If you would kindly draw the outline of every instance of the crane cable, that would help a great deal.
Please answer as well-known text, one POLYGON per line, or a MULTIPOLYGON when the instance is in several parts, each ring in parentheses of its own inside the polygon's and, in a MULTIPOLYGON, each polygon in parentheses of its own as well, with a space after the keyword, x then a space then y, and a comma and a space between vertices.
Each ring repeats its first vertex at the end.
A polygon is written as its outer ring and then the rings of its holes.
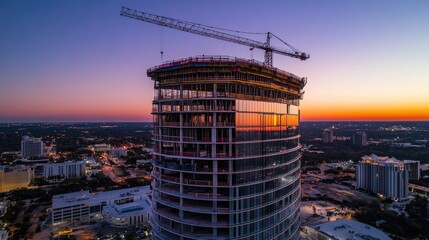
POLYGON ((299 50, 286 42, 277 36, 270 32, 252 32, 235 30, 224 28, 216 27, 203 24, 196 23, 188 21, 180 20, 186 23, 195 25, 212 29, 225 31, 244 34, 249 34, 260 35, 265 34, 263 35, 269 34, 273 36, 277 39, 283 43, 295 52, 300 52, 299 50))
POLYGON ((160 51, 161 61, 161 65, 163 62, 164 46, 164 44, 163 27, 160 26, 160 51))
MULTIPOLYGON (((253 32, 243 31, 235 30, 224 28, 216 27, 203 24, 196 23, 188 21, 183 20, 179 20, 180 21, 184 22, 184 23, 196 25, 203 27, 219 30, 225 31, 238 33, 245 34, 253 34, 257 35, 262 34, 267 34, 267 32, 253 32)), ((176 19, 174 20, 178 20, 178 19, 176 19)))
POLYGON ((278 37, 272 33, 268 33, 270 34, 283 43, 291 49, 296 52, 300 52, 299 50, 286 42, 278 37))

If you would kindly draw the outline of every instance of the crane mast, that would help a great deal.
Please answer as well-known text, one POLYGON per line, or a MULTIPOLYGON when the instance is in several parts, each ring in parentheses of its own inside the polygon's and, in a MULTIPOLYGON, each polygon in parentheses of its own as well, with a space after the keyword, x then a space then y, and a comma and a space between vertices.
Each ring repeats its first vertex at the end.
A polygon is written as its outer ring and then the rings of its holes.
POLYGON ((196 34, 221 40, 235 43, 255 48, 261 49, 265 51, 265 59, 264 64, 269 67, 273 67, 273 53, 279 54, 303 60, 309 59, 309 55, 294 48, 273 34, 269 32, 267 34, 266 42, 262 42, 247 38, 216 30, 200 24, 185 21, 163 16, 156 15, 132 9, 123 6, 119 15, 150 23, 182 31, 196 34), (270 41, 273 36, 278 39, 290 48, 293 51, 282 49, 277 47, 271 46, 270 41))

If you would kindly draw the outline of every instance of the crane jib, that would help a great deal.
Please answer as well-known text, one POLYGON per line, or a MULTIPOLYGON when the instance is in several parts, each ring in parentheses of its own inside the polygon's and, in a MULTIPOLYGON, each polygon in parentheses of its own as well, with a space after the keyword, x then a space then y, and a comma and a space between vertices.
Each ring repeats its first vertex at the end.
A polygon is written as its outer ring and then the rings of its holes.
POLYGON ((214 27, 204 25, 176 19, 152 14, 124 7, 122 7, 120 15, 131 18, 154 24, 178 30, 221 40, 235 43, 251 47, 252 48, 258 48, 265 51, 265 65, 272 67, 273 56, 271 55, 274 53, 304 60, 308 59, 309 55, 296 49, 270 32, 267 33, 267 39, 265 43, 251 39, 239 36, 213 29, 214 27), (278 39, 293 51, 278 48, 270 45, 271 35, 278 39))

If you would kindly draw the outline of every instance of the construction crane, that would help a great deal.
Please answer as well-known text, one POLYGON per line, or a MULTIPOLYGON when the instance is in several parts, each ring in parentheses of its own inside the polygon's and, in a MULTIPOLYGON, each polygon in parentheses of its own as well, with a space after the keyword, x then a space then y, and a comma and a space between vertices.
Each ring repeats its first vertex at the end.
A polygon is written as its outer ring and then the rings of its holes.
POLYGON ((166 27, 196 34, 235 43, 248 46, 252 49, 255 48, 261 49, 265 51, 265 59, 264 64, 269 67, 273 67, 273 53, 275 53, 303 60, 309 59, 309 55, 296 49, 270 32, 266 33, 266 41, 262 42, 250 39, 217 30, 221 28, 218 28, 176 19, 152 14, 125 7, 122 7, 120 15, 123 16, 166 27), (287 50, 272 46, 270 43, 273 36, 290 48, 292 50, 287 50))

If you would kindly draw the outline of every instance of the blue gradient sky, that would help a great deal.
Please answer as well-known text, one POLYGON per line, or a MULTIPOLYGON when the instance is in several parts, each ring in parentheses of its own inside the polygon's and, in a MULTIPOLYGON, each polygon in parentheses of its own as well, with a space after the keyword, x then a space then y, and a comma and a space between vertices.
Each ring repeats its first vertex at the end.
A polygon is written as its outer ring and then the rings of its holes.
MULTIPOLYGON (((146 75, 146 69, 161 63, 160 55, 161 45, 164 52, 164 60, 168 60, 197 55, 227 55, 250 58, 251 54, 247 47, 165 28, 119 16, 121 5, 140 10, 204 24, 246 31, 272 32, 300 50, 310 53, 311 59, 304 61, 274 55, 274 66, 308 78, 305 96, 301 106, 302 120, 429 120, 429 29, 429 1, 315 1, 297 1, 0 1, 0 121, 150 121, 150 107, 153 94, 153 83, 146 75)), ((254 59, 263 61, 263 51, 254 50, 254 59)), ((263 41, 265 36, 248 36, 263 41)), ((272 45, 281 45, 274 41, 272 45)))

